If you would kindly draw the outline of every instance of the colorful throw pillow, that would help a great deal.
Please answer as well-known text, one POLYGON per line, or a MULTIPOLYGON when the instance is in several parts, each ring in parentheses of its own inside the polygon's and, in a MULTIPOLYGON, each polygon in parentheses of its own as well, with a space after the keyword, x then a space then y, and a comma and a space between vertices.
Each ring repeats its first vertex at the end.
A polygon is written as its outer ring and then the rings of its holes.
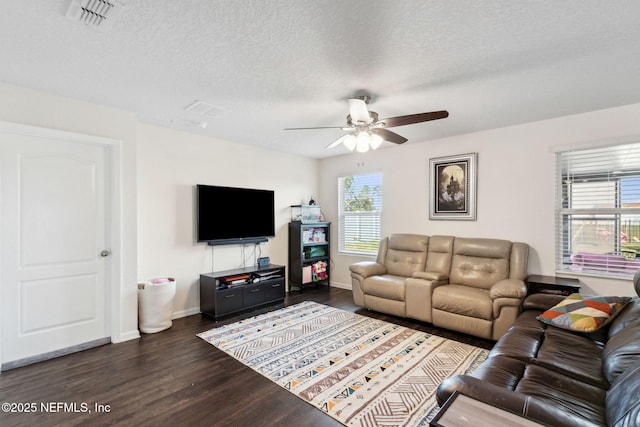
POLYGON ((567 297, 560 303, 541 314, 536 318, 541 322, 561 328, 581 332, 592 332, 596 331, 612 321, 621 310, 631 299, 630 297, 618 297, 596 296, 585 297, 576 293, 567 297))

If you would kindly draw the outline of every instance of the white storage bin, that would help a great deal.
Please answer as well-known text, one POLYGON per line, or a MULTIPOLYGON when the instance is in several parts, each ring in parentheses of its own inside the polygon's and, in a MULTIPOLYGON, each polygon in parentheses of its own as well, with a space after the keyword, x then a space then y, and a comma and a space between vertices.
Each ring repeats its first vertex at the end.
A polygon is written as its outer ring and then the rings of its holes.
POLYGON ((176 283, 174 278, 157 278, 144 281, 138 283, 138 307, 139 327, 141 332, 146 333, 155 333, 170 328, 172 324, 173 303, 176 290, 176 283))

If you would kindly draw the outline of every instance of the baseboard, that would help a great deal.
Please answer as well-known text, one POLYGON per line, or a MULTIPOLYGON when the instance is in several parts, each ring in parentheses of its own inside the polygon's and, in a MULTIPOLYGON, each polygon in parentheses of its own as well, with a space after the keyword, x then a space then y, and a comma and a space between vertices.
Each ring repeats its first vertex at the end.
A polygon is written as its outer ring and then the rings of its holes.
POLYGON ((352 288, 351 284, 347 284, 336 282, 332 282, 331 281, 330 286, 342 289, 351 290, 352 290, 352 288))
POLYGON ((100 339, 50 352, 13 361, 3 363, 0 368, 1 371, 5 371, 29 365, 43 361, 67 355, 73 353, 108 344, 112 341, 110 337, 106 337, 100 339))
POLYGON ((111 342, 114 343, 118 343, 140 338, 140 333, 138 329, 135 329, 128 332, 116 335, 117 336, 112 336, 111 342))
POLYGON ((190 308, 185 310, 174 312, 172 314, 172 320, 197 314, 201 313, 200 312, 200 308, 198 307, 196 308, 190 308))

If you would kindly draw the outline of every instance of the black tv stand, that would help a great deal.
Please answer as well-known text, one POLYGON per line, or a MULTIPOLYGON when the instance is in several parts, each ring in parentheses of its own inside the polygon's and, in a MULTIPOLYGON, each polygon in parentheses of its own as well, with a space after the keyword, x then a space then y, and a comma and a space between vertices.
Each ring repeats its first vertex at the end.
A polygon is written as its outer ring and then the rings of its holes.
POLYGON ((200 275, 200 310, 202 314, 218 319, 224 316, 264 305, 271 304, 283 301, 285 297, 285 266, 270 264, 269 266, 260 268, 256 267, 250 267, 209 273, 200 275))

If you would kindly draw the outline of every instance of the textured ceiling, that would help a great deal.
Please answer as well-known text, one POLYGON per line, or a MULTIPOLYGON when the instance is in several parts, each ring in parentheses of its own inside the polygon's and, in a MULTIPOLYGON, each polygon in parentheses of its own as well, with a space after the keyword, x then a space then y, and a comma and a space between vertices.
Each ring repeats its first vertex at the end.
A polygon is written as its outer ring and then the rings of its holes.
POLYGON ((121 0, 126 7, 108 31, 99 31, 64 17, 71 0, 1 0, 0 5, 0 81, 51 92, 136 112, 140 120, 240 143, 253 144, 319 158, 348 152, 341 146, 330 151, 323 148, 343 133, 339 130, 283 131, 285 127, 342 126, 348 113, 346 98, 365 92, 374 96, 369 108, 386 117, 445 109, 451 113, 447 119, 392 129, 414 142, 640 102, 640 1, 575 0, 501 1, 351 0, 121 0), (215 118, 183 110, 196 100, 206 101, 221 109, 215 118), (206 130, 187 124, 193 122, 207 121, 206 130))

